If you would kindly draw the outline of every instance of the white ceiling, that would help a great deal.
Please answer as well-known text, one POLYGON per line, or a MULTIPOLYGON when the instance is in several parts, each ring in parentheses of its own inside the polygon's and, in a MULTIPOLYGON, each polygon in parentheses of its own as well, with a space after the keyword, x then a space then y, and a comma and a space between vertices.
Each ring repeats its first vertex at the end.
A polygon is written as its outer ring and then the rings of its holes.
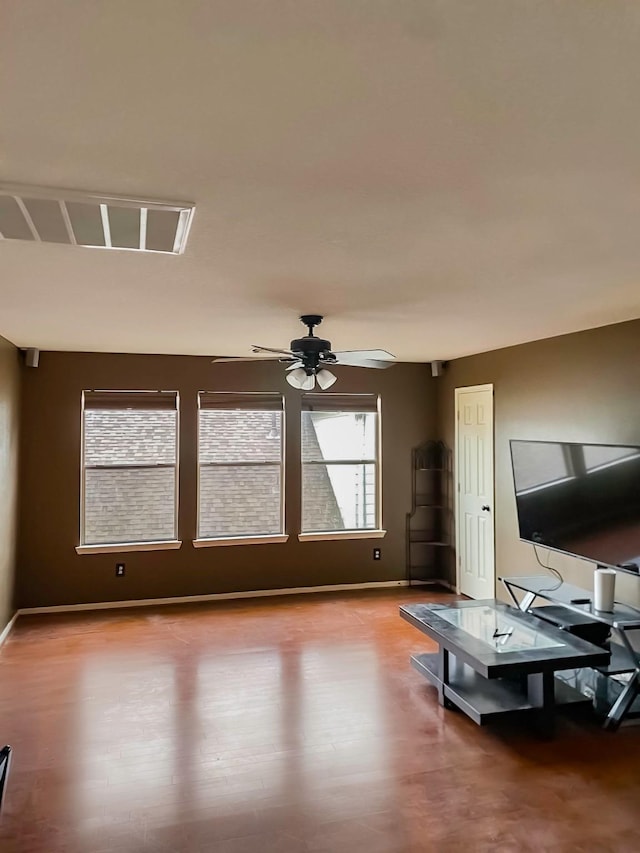
POLYGON ((22 0, 4 5, 0 33, 0 180, 136 196, 196 201, 197 207, 186 253, 179 258, 0 240, 0 333, 18 345, 45 349, 245 355, 251 343, 280 346, 303 331, 296 318, 301 311, 325 313, 322 332, 339 349, 381 347, 406 360, 444 359, 640 316, 640 5, 634 0, 481 0, 22 0))

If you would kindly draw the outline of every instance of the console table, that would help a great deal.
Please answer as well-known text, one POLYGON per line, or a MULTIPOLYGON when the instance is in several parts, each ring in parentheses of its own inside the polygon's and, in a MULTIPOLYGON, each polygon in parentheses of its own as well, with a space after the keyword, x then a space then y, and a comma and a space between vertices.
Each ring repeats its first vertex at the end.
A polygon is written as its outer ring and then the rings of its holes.
POLYGON ((532 613, 545 620, 545 611, 553 609, 548 607, 532 608, 535 599, 540 598, 561 606, 568 618, 557 608, 549 616, 556 625, 572 630, 577 626, 585 626, 601 624, 612 629, 620 643, 610 643, 611 658, 608 664, 594 667, 605 676, 631 674, 630 679, 608 712, 603 725, 610 730, 615 730, 629 713, 634 701, 640 692, 640 651, 635 649, 631 643, 628 634, 632 631, 640 630, 640 610, 628 605, 616 602, 612 612, 598 611, 593 607, 593 592, 564 582, 560 583, 551 577, 542 575, 525 577, 505 577, 501 579, 513 602, 523 612, 532 613), (525 593, 519 601, 515 590, 525 593))
POLYGON ((409 604, 400 606, 400 616, 439 644, 438 654, 418 654, 411 657, 412 665, 437 688, 440 704, 457 706, 480 725, 506 715, 534 714, 543 733, 550 734, 553 729, 555 703, 584 702, 586 698, 568 685, 555 680, 554 673, 559 670, 607 664, 609 652, 557 628, 542 624, 536 617, 494 600, 453 602, 449 604, 409 604))

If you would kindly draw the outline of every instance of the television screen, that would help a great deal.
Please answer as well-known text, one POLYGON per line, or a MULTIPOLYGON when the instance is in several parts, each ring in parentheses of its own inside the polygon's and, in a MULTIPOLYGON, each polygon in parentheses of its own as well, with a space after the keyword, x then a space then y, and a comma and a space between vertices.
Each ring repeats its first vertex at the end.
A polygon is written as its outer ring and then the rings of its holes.
POLYGON ((524 540, 602 564, 638 571, 640 567, 640 447, 552 442, 510 440, 520 538, 524 540))

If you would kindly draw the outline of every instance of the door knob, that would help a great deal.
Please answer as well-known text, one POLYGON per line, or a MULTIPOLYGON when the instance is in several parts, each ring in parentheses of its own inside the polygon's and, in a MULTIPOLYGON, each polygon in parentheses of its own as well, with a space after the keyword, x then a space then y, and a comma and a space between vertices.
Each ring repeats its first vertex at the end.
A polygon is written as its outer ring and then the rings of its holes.
POLYGON ((490 506, 488 505, 484 505, 481 507, 482 511, 485 511, 490 512, 490 506))

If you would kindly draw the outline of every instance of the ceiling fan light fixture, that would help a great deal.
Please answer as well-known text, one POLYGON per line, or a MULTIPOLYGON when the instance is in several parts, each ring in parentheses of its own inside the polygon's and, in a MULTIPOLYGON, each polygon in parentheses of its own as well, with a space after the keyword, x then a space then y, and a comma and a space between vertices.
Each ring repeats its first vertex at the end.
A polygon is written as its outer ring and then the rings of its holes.
POLYGON ((286 376, 286 381, 293 387, 299 390, 312 390, 315 385, 315 378, 313 374, 307 374, 303 368, 296 368, 296 369, 289 371, 286 376))
POLYGON ((336 376, 328 370, 323 368, 317 371, 316 375, 316 379, 319 386, 322 390, 326 390, 332 386, 337 380, 336 376))

